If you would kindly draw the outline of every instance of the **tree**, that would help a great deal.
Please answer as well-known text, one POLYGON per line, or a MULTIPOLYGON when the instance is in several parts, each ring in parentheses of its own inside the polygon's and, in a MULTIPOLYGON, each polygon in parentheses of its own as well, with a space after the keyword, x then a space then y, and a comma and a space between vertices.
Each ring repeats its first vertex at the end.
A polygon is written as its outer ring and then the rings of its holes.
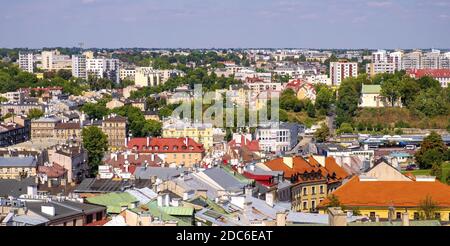
POLYGON ((88 164, 90 169, 90 173, 93 177, 98 173, 98 167, 102 162, 104 154, 108 149, 108 141, 107 137, 100 128, 93 126, 88 127, 84 127, 82 131, 82 136, 83 146, 86 150, 88 154, 88 164))
POLYGON ((388 99, 392 107, 394 107, 396 102, 398 101, 400 94, 400 88, 397 81, 394 79, 388 79, 381 84, 381 95, 388 99))
POLYGON ((162 132, 162 122, 157 121, 153 120, 147 120, 144 126, 143 132, 145 132, 149 135, 154 137, 161 136, 162 132))
POLYGON ((326 114, 334 102, 334 95, 332 89, 325 85, 317 85, 316 88, 317 93, 315 102, 315 106, 318 111, 322 114, 326 114))
POLYGON ((0 103, 5 102, 9 101, 8 100, 7 98, 0 96, 0 103))
POLYGON ((28 117, 31 119, 37 119, 43 116, 44 114, 45 113, 41 110, 36 108, 31 108, 33 109, 30 109, 28 113, 28 117))
POLYGON ((340 127, 337 131, 338 134, 349 133, 353 133, 353 128, 351 124, 347 123, 342 123, 340 127))
POLYGON ((61 78, 67 80, 69 80, 72 76, 72 71, 70 70, 60 69, 57 73, 56 75, 61 78))
POLYGON ((438 163, 440 162, 432 164, 431 175, 436 177, 438 179, 442 181, 442 182, 446 182, 445 181, 442 176, 443 172, 442 174, 442 163, 438 163))
POLYGON ((307 113, 309 117, 314 118, 316 117, 316 113, 314 105, 311 101, 308 100, 306 104, 307 113))
POLYGON ((81 111, 82 111, 89 116, 90 119, 101 119, 105 116, 108 115, 109 111, 107 107, 106 109, 106 104, 102 103, 98 102, 100 103, 87 103, 82 106, 81 111))
POLYGON ((333 194, 332 194, 328 197, 329 203, 328 201, 327 207, 340 207, 342 206, 340 201, 338 197, 339 196, 337 196, 333 194))
POLYGON ((428 220, 434 219, 434 215, 436 210, 437 210, 437 205, 432 199, 432 197, 427 195, 425 199, 421 201, 419 208, 420 208, 422 218, 428 220))
POLYGON ((348 78, 343 80, 339 88, 338 92, 338 96, 336 108, 337 116, 336 121, 338 125, 342 124, 344 122, 352 122, 353 118, 356 114, 357 108, 358 110, 358 105, 359 101, 361 88, 363 83, 366 84, 371 82, 367 80, 367 76, 364 74, 354 78, 348 78))
POLYGON ((317 142, 325 142, 329 136, 330 135, 330 131, 328 127, 325 123, 322 123, 320 128, 316 130, 316 132, 314 134, 314 138, 315 138, 317 142))
POLYGON ((449 94, 447 94, 447 91, 440 88, 428 88, 430 89, 423 90, 419 93, 409 105, 409 108, 414 112, 420 115, 423 115, 431 117, 439 115, 446 115, 450 113, 450 98, 448 98, 449 94))
POLYGON ((431 168, 433 164, 440 164, 446 158, 445 155, 447 151, 447 148, 442 139, 440 135, 433 131, 426 137, 424 139, 419 150, 415 154, 415 158, 420 168, 425 169, 431 168))

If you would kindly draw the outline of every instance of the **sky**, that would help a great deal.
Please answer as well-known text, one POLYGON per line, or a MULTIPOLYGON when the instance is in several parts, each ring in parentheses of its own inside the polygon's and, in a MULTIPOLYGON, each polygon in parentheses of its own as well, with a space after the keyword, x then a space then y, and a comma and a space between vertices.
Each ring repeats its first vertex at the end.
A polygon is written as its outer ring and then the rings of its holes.
POLYGON ((402 48, 450 48, 450 0, 250 0, 13 0, 0 0, 0 47, 12 48, 73 47, 82 41, 86 47, 109 48, 132 47, 155 48, 265 48, 383 48, 387 49, 402 48))

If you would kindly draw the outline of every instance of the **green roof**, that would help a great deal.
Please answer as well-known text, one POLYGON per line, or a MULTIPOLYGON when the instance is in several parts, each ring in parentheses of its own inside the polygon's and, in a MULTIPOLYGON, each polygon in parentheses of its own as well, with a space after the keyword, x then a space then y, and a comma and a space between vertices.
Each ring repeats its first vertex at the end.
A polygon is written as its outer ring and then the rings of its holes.
MULTIPOLYGON (((387 221, 382 221, 380 222, 368 222, 364 223, 358 222, 352 222, 347 225, 351 226, 401 226, 403 222, 399 221, 394 221, 391 223, 387 221)), ((411 220, 410 222, 410 226, 441 226, 440 222, 437 220, 411 220)))
POLYGON ((161 207, 160 209, 164 212, 170 215, 177 216, 192 216, 194 212, 194 210, 193 208, 185 207, 161 207))
MULTIPOLYGON (((146 206, 148 209, 148 213, 155 217, 161 218, 161 220, 166 221, 178 221, 178 225, 181 226, 191 226, 191 224, 179 218, 173 216, 164 211, 163 208, 158 207, 157 202, 158 201, 151 201, 153 202, 149 202, 146 206)), ((192 213, 190 215, 194 214, 193 213, 193 209, 191 208, 192 213)))
POLYGON ((93 197, 86 198, 86 199, 89 203, 106 206, 107 208, 107 212, 110 213, 119 213, 122 211, 122 207, 130 207, 131 204, 138 202, 138 201, 135 197, 128 193, 124 192, 122 193, 110 193, 93 197))
POLYGON ((365 94, 379 94, 381 91, 381 85, 362 85, 362 93, 365 94))
POLYGON ((254 180, 246 178, 246 177, 239 173, 235 171, 230 167, 226 165, 222 165, 222 169, 228 173, 234 178, 241 183, 246 184, 250 184, 254 182, 254 180))

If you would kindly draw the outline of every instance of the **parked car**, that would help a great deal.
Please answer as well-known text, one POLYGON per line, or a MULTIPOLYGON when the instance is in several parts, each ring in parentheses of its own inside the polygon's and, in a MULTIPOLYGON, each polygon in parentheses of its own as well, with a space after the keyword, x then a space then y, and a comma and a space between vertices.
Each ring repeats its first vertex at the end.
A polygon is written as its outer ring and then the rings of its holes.
POLYGON ((415 164, 409 164, 406 168, 407 171, 410 171, 418 169, 417 165, 415 164))

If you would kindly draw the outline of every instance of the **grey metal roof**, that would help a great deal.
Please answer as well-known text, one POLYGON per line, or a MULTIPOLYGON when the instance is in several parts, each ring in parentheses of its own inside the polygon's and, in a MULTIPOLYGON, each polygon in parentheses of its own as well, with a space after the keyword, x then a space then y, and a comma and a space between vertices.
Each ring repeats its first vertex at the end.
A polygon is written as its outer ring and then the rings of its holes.
POLYGON ((178 176, 186 170, 183 168, 179 168, 159 167, 137 167, 134 174, 136 179, 149 179, 153 176, 155 176, 163 180, 171 179, 178 176))
POLYGON ((17 215, 19 216, 14 216, 12 219, 14 225, 18 225, 19 224, 25 226, 34 226, 44 224, 48 222, 49 222, 49 220, 45 218, 40 216, 26 215, 17 215))
POLYGON ((194 190, 196 191, 201 190, 205 190, 206 194, 209 199, 214 200, 217 196, 218 198, 218 191, 213 187, 209 184, 206 183, 195 175, 191 174, 189 174, 182 177, 178 178, 173 181, 175 181, 177 185, 179 185, 183 187, 187 190, 194 190))
POLYGON ((27 187, 30 186, 35 186, 36 182, 35 177, 29 177, 27 178, 22 180, 4 179, 0 179, 0 197, 6 197, 11 196, 17 198, 21 195, 23 194, 27 194, 27 187))
POLYGON ((233 191, 242 189, 247 185, 245 184, 240 182, 235 178, 221 168, 219 167, 214 167, 216 168, 211 168, 204 171, 202 172, 206 175, 220 185, 220 186, 229 191, 233 191))
POLYGON ((26 157, 0 157, 0 167, 36 167, 36 161, 34 157, 30 156, 26 157))
POLYGON ((150 180, 144 180, 138 179, 133 181, 127 180, 120 180, 120 181, 108 179, 103 179, 87 178, 82 181, 76 188, 73 192, 80 193, 106 193, 111 192, 124 191, 125 189, 134 187, 141 188, 150 186, 151 184, 150 180))
POLYGON ((50 202, 37 201, 33 201, 31 202, 27 202, 26 205, 28 209, 34 213, 47 219, 51 222, 53 220, 57 220, 61 218, 72 216, 82 215, 84 213, 82 212, 71 208, 52 201, 50 202), (55 208, 55 216, 52 216, 41 212, 41 206, 51 206, 55 208))
POLYGON ((157 193, 147 187, 143 187, 145 188, 137 189, 129 189, 125 191, 130 194, 136 198, 137 199, 138 199, 140 204, 146 204, 150 202, 152 200, 157 198, 157 193))

